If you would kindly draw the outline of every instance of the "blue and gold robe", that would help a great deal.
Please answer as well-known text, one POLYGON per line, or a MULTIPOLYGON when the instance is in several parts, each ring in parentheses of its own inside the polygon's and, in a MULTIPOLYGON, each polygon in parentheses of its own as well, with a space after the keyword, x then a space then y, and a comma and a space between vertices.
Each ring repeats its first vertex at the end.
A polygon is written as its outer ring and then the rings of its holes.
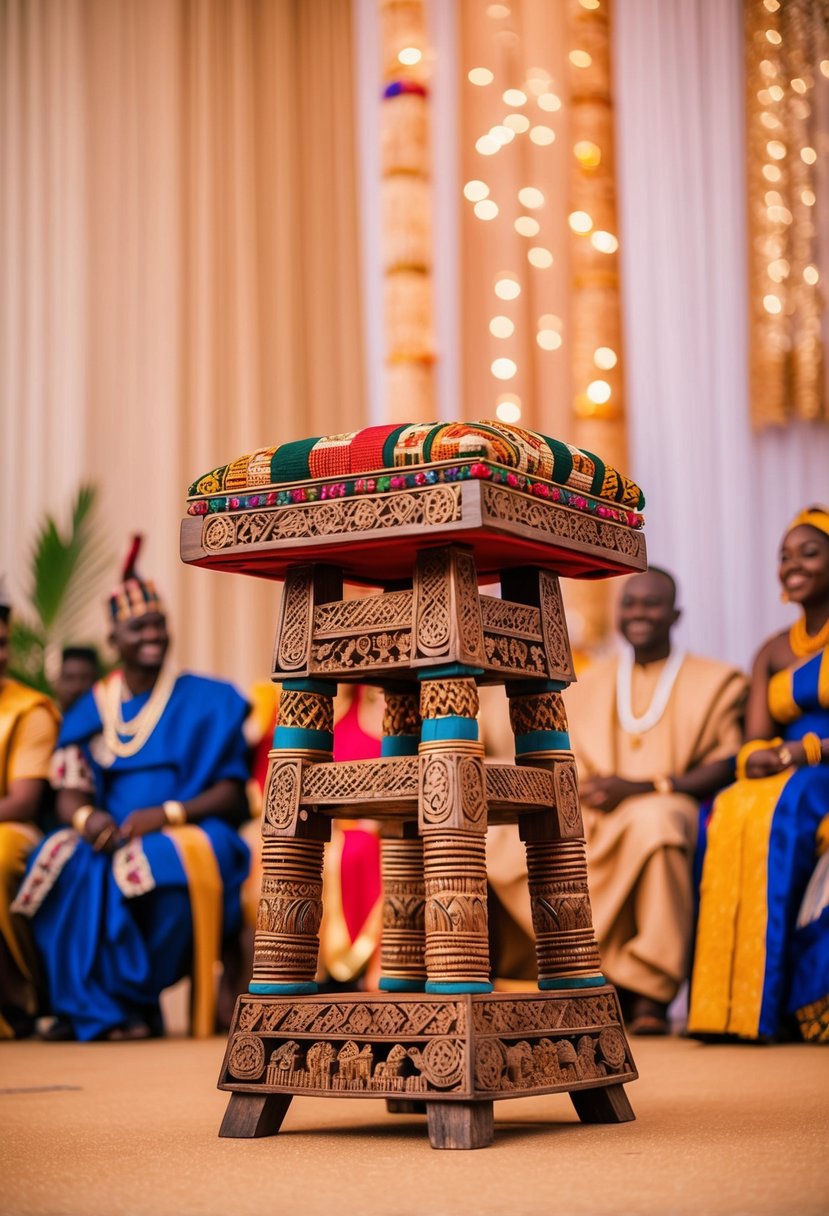
MULTIPOLYGON (((202 998, 196 1033, 212 1033, 212 979, 221 937, 238 931, 241 923, 240 890, 249 869, 249 852, 233 824, 212 816, 199 822, 148 834, 109 854, 98 853, 70 827, 49 835, 32 859, 13 910, 31 917, 33 936, 44 963, 54 1012, 70 1020, 79 1039, 91 1040, 136 1017, 153 1020, 160 993, 192 968, 202 998)), ((187 802, 223 779, 247 780, 249 766, 242 728, 248 705, 230 684, 190 674, 179 675, 160 719, 136 755, 116 758, 105 746, 95 689, 68 712, 58 740, 56 785, 87 790, 94 805, 108 811, 120 825, 131 812, 172 800, 187 802)), ((149 700, 149 692, 123 702, 123 721, 132 721, 149 700)))
MULTIPOLYGON (((719 795, 715 803, 702 875, 700 911, 689 1018, 690 1033, 736 1035, 750 1040, 777 1036, 790 1018, 797 1018, 804 1038, 829 1039, 829 855, 818 858, 829 843, 829 764, 791 768, 766 778, 740 780, 719 795)), ((822 740, 829 737, 829 648, 773 676, 769 684, 769 708, 785 742, 797 741, 812 731, 822 740)))

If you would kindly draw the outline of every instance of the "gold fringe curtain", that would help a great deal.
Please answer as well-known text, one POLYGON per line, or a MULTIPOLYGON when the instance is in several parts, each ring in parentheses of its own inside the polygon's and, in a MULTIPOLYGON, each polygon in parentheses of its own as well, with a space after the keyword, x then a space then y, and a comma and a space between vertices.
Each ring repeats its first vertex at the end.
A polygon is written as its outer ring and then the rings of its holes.
POLYGON ((428 42, 423 0, 380 0, 380 27, 383 100, 381 112, 381 238, 384 279, 384 318, 386 361, 384 383, 384 413, 389 422, 434 418, 432 252, 428 89, 428 42))
POLYGON ((829 269, 829 170, 826 163, 829 134, 829 5, 826 0, 745 0, 745 18, 749 300, 749 344, 752 423, 757 427, 784 424, 790 420, 829 421, 826 357, 827 331, 826 294, 829 269))
MULTIPOLYGON (((359 427, 367 423, 364 403, 350 4, 342 0, 291 0, 262 4, 233 0, 1 0, 0 5, 0 471, 0 553, 18 603, 25 588, 29 544, 35 524, 47 508, 61 516, 82 480, 99 484, 114 568, 132 530, 146 534, 144 574, 154 577, 169 607, 178 663, 248 682, 266 673, 279 594, 271 584, 183 567, 178 554, 178 531, 187 484, 214 464, 271 442, 359 427)), ((98 589, 91 589, 90 630, 98 638, 104 627, 98 589)))

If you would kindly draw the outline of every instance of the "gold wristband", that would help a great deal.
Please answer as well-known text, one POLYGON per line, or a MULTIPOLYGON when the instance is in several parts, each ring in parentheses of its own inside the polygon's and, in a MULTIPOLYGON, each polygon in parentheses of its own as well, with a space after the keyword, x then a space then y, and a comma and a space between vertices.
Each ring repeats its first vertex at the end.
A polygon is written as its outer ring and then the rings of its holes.
POLYGON ((661 794, 670 794, 674 792, 674 784, 671 778, 666 775, 660 775, 651 779, 655 792, 661 794))
POLYGON ((73 813, 71 821, 72 826, 77 833, 82 836, 87 822, 90 817, 95 811, 95 807, 87 804, 79 808, 73 813))
POLYGON ((809 766, 816 766, 821 764, 822 760, 822 742, 819 736, 814 732, 809 732, 803 735, 801 740, 804 750, 806 764, 809 766))
POLYGON ((773 749, 782 743, 782 739, 778 737, 771 740, 763 740, 755 739, 744 744, 740 749, 737 756, 736 765, 736 776, 737 780, 741 780, 746 779, 746 764, 750 756, 756 751, 767 749, 773 749))
POLYGON ((163 809, 168 823, 172 826, 181 826, 187 822, 187 814, 184 806, 181 801, 173 800, 168 800, 163 803, 163 809))

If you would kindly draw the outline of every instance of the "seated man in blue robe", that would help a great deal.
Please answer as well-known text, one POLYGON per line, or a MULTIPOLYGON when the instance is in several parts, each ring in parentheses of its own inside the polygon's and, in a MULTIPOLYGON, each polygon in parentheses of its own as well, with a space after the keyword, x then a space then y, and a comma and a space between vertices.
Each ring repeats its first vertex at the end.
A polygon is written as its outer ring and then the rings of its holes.
POLYGON ((223 939, 238 934, 241 922, 240 890, 249 868, 249 851, 235 829, 247 814, 245 787, 248 768, 243 726, 248 704, 230 684, 186 673, 177 675, 165 665, 169 641, 163 608, 153 585, 134 574, 135 546, 121 583, 108 603, 113 628, 110 638, 121 660, 120 669, 99 682, 66 713, 52 767, 61 827, 34 853, 13 909, 29 918, 45 970, 57 1023, 45 1037, 112 1040, 146 1038, 159 1024, 159 993, 193 969, 195 1034, 212 1034, 215 1008, 214 974, 223 939))

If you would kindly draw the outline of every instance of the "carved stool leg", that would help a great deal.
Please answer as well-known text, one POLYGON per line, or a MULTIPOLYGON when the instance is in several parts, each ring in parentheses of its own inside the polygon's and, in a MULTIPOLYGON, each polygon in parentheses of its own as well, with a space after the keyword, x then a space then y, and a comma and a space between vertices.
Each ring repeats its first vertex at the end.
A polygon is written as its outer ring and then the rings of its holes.
POLYGON ((383 930, 381 948, 381 975, 379 986, 382 991, 422 991, 426 980, 424 911, 425 900, 422 838, 381 838, 381 860, 383 895, 383 930))
POLYGON ((539 988, 591 986, 604 983, 598 948, 593 929, 587 879, 584 840, 559 840, 545 843, 526 843, 526 849, 532 916, 536 942, 539 988))
POLYGON ((304 679, 284 681, 265 790, 262 826, 262 889, 258 908, 251 994, 314 993, 319 951, 318 933, 322 914, 322 870, 324 842, 330 837, 330 821, 300 809, 303 766, 330 759, 333 747, 333 696, 337 686, 324 682, 304 679))
POLYGON ((487 913, 485 839, 487 815, 482 749, 477 737, 478 696, 475 681, 469 678, 425 679, 421 689, 422 734, 420 764, 419 826, 424 840, 424 867, 426 902, 426 942, 427 992, 491 992, 487 913))
POLYGON ((487 1146, 493 1142, 494 1134, 493 1101, 479 1101, 475 1102, 426 1102, 430 1145, 437 1149, 474 1149, 487 1146))
MULTIPOLYGON (((381 991, 422 991, 426 980, 425 957, 423 846, 413 823, 404 823, 401 828, 387 828, 381 840, 381 863, 383 894, 383 926, 381 950, 381 977, 379 983, 381 991)), ((381 755, 385 757, 417 756, 421 725, 418 693, 395 693, 386 691, 381 755)))
POLYGON ((538 980, 540 989, 596 986, 604 983, 588 893, 585 848, 575 775, 560 685, 550 682, 543 691, 527 692, 527 684, 508 686, 511 725, 515 736, 517 761, 553 769, 556 804, 549 814, 523 815, 518 822, 526 847, 529 886, 538 968, 538 980))
POLYGON ((220 1138, 258 1138, 276 1134, 281 1126, 292 1100, 292 1095, 263 1095, 239 1093, 232 1093, 219 1132, 220 1138))
POLYGON ((571 1091, 569 1096, 581 1121, 587 1123, 620 1123, 635 1120, 636 1116, 630 1104, 622 1084, 618 1084, 605 1087, 571 1091))

